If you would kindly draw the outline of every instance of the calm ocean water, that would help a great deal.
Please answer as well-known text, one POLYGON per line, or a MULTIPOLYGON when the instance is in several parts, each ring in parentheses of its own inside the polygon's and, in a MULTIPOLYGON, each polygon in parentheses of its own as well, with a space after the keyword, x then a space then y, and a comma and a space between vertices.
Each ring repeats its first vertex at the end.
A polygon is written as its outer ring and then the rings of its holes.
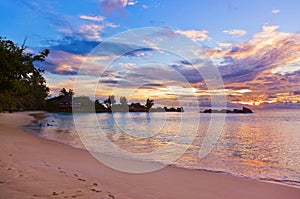
MULTIPOLYGON (((175 166, 192 169, 198 169, 228 173, 237 176, 247 177, 256 179, 280 182, 300 186, 300 110, 258 110, 251 114, 227 114, 224 127, 215 147, 207 156, 201 159, 198 156, 200 147, 208 128, 210 119, 210 114, 201 114, 199 119, 199 113, 188 112, 180 113, 101 113, 96 115, 99 124, 90 123, 88 122, 95 114, 81 114, 78 117, 84 121, 81 127, 87 132, 93 132, 95 135, 92 140, 91 146, 104 144, 102 139, 97 135, 97 131, 103 132, 110 141, 116 146, 121 149, 135 153, 147 153, 162 149, 172 142, 179 147, 188 148, 184 154, 174 163, 175 166), (174 137, 180 128, 188 135, 181 137, 180 141, 174 141, 174 137), (196 130, 196 137, 188 136, 190 131, 196 130)), ((48 118, 40 121, 42 125, 38 126, 33 124, 26 128, 42 137, 64 143, 75 147, 84 148, 84 147, 76 131, 72 115, 70 114, 49 114, 48 118)), ((110 155, 117 155, 109 148, 104 147, 101 152, 110 155)), ((143 161, 152 161, 147 157, 143 157, 143 161)), ((168 152, 161 155, 168 156, 168 152)))

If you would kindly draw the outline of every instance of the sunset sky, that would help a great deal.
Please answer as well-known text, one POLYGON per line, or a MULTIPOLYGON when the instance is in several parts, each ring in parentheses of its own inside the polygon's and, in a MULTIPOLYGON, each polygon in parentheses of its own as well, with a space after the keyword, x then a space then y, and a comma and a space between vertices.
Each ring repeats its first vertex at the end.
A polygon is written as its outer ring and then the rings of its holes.
MULTIPOLYGON (((1 4, 0 20, 1 26, 0 35, 16 42, 21 45, 26 37, 27 50, 33 53, 45 48, 50 48, 50 54, 45 63, 36 66, 46 70, 45 76, 52 95, 57 95, 61 88, 74 88, 74 81, 80 68, 88 55, 95 47, 116 34, 130 29, 150 27, 158 27, 167 28, 175 34, 183 34, 201 46, 205 57, 190 63, 180 56, 158 49, 158 44, 150 44, 145 37, 145 45, 128 46, 125 41, 108 42, 105 47, 106 51, 89 57, 99 63, 103 60, 110 60, 114 58, 114 62, 102 74, 95 73, 99 79, 99 84, 95 94, 97 98, 103 99, 111 93, 118 96, 125 95, 131 100, 144 99, 148 97, 159 98, 171 104, 178 94, 188 103, 191 95, 196 96, 201 106, 209 103, 209 97, 211 93, 225 92, 229 104, 261 105, 271 103, 278 105, 289 102, 289 106, 300 104, 300 1, 294 0, 190 0, 183 1, 155 0, 80 0, 76 1, 56 0, 49 1, 37 0, 3 0, 1 4), (208 59, 217 67, 223 78, 224 87, 208 91, 204 80, 200 75, 195 73, 192 65, 198 67, 199 60, 206 63, 208 59), (134 50, 116 58, 125 47, 134 50)), ((105 70, 100 65, 89 65, 91 71, 105 70)), ((178 42, 169 43, 179 49, 183 46, 178 42)), ((167 49, 169 44, 164 44, 167 49)))

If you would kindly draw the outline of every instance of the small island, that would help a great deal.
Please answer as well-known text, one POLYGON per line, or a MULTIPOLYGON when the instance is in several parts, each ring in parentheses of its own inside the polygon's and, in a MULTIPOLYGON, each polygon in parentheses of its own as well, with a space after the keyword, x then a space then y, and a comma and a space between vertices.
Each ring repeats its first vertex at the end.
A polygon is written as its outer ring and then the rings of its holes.
POLYGON ((98 100, 92 101, 89 97, 85 96, 80 96, 74 97, 74 91, 70 88, 68 92, 64 87, 60 92, 59 96, 51 98, 47 100, 46 109, 49 112, 64 112, 68 113, 73 112, 91 112, 95 111, 97 113, 101 113, 124 112, 184 112, 183 107, 170 107, 172 108, 164 107, 154 107, 154 100, 148 98, 144 105, 139 102, 131 103, 130 104, 125 96, 120 97, 119 103, 117 103, 115 95, 107 96, 109 97, 102 102, 98 100))
POLYGON ((220 110, 206 109, 204 111, 200 111, 200 113, 226 113, 241 114, 246 114, 253 113, 253 111, 251 109, 244 107, 241 109, 235 109, 231 110, 225 109, 220 110))

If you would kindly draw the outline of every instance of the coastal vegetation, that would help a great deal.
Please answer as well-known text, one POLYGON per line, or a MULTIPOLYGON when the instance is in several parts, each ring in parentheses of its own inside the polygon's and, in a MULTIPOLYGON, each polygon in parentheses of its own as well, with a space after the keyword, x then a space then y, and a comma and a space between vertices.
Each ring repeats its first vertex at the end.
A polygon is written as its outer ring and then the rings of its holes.
POLYGON ((183 107, 177 108, 173 108, 161 107, 153 108, 154 104, 154 100, 148 98, 144 105, 138 102, 129 104, 127 99, 124 95, 120 97, 119 104, 115 99, 117 98, 113 95, 107 97, 102 103, 98 100, 92 101, 89 97, 85 96, 79 96, 73 97, 74 93, 72 89, 66 90, 64 87, 60 92, 59 96, 48 99, 47 102, 46 110, 50 112, 73 112, 71 111, 80 112, 92 112, 94 111, 98 113, 107 112, 107 113, 116 112, 183 112, 183 107))
POLYGON ((49 89, 46 85, 45 79, 42 75, 44 71, 34 66, 34 62, 43 62, 48 55, 50 51, 46 49, 36 54, 31 53, 25 46, 25 41, 20 47, 12 41, 2 37, 0 37, 0 106, 0 110, 6 110, 11 112, 15 110, 39 110, 44 109, 46 104, 46 100, 45 100, 49 93, 49 89))
POLYGON ((182 112, 183 108, 153 108, 154 100, 147 99, 145 105, 141 105, 139 102, 128 104, 127 98, 123 96, 120 97, 120 103, 117 104, 114 94, 110 96, 101 103, 99 100, 93 101, 87 96, 74 96, 74 93, 72 89, 66 90, 65 88, 61 89, 59 95, 55 97, 47 98, 50 90, 46 85, 46 81, 43 76, 44 70, 34 66, 34 62, 43 62, 50 52, 48 49, 39 52, 34 54, 25 45, 26 39, 20 47, 12 41, 0 36, 0 107, 0 111, 7 111, 11 112, 15 111, 36 110, 45 110, 51 112, 70 112, 74 111, 87 112, 93 111, 100 112, 145 112, 154 111, 158 112, 165 111, 173 111, 182 112))

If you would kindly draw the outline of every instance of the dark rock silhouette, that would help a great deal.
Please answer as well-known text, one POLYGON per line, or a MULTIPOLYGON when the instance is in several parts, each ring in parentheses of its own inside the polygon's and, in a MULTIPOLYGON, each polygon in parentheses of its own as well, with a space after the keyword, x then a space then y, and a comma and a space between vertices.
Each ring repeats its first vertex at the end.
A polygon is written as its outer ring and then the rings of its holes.
POLYGON ((170 108, 164 107, 165 112, 184 112, 183 107, 177 108, 172 107, 170 108))
POLYGON ((244 107, 241 109, 236 109, 232 110, 224 109, 220 110, 206 109, 202 112, 200 113, 227 113, 242 114, 253 113, 253 111, 251 109, 244 107))

